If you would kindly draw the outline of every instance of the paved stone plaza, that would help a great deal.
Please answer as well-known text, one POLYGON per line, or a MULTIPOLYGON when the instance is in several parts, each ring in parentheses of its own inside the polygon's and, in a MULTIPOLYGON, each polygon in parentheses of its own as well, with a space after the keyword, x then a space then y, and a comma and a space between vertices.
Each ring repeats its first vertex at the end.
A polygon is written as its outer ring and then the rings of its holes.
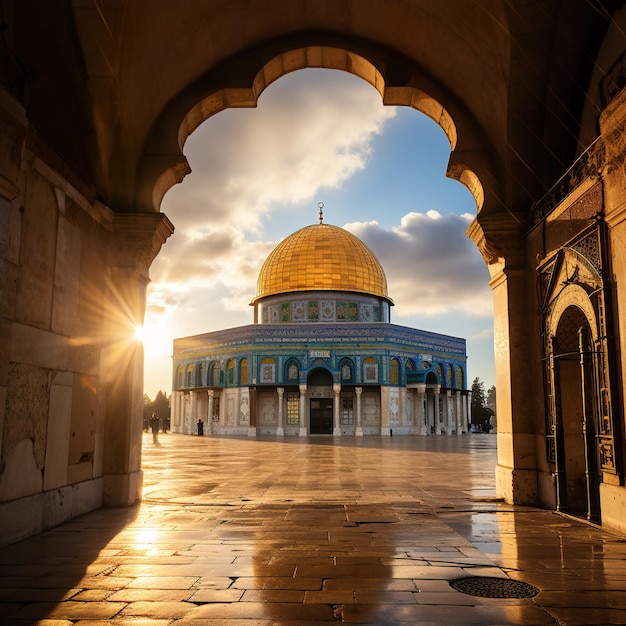
POLYGON ((146 433, 143 444, 144 502, 130 509, 102 509, 0 551, 0 624, 39 624, 244 625, 344 623, 361 624, 626 624, 626 539, 556 513, 498 503, 494 496, 495 435, 337 439, 326 437, 301 439, 203 438, 162 433, 158 447, 146 433), (466 577, 499 577, 523 581, 539 588, 538 596, 522 598, 475 597, 452 589, 449 582, 466 577))

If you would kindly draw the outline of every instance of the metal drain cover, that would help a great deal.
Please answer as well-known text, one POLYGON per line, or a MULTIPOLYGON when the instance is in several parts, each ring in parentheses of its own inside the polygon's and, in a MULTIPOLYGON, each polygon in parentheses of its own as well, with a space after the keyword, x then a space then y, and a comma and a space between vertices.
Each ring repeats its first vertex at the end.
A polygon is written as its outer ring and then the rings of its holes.
POLYGON ((536 596, 540 590, 532 585, 524 582, 505 578, 489 577, 470 577, 449 581, 451 587, 460 592, 477 597, 498 598, 526 598, 536 596))

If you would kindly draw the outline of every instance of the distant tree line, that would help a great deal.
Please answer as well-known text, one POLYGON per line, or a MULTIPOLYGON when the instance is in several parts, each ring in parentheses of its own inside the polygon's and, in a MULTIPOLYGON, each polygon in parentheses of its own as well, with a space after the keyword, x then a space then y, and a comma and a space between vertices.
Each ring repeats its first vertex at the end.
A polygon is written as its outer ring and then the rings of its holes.
POLYGON ((169 430, 170 424, 170 417, 171 413, 170 408, 170 399, 165 392, 160 390, 153 401, 147 394, 144 394, 143 417, 143 426, 144 430, 148 430, 149 419, 152 413, 156 413, 162 423, 161 430, 169 430))

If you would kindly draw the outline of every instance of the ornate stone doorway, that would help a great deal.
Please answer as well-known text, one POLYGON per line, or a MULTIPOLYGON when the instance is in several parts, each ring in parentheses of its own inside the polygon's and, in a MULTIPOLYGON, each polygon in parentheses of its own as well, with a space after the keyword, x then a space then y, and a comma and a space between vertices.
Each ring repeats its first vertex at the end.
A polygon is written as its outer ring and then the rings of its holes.
POLYGON ((555 335, 552 339, 553 354, 552 381, 554 392, 555 480, 557 503, 557 509, 598 521, 600 513, 597 432, 598 434, 597 380, 595 374, 595 355, 590 324, 582 310, 572 304, 560 316, 555 335))

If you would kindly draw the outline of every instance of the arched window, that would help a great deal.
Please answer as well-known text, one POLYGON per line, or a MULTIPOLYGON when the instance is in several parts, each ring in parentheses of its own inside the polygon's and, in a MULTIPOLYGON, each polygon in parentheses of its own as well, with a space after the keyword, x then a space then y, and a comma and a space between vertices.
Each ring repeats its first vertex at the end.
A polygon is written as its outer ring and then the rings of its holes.
POLYGON ((390 362, 390 384, 395 385, 399 385, 400 369, 400 361, 396 358, 392 358, 390 362))
POLYGON ((446 367, 446 385, 449 389, 454 387, 454 382, 453 369, 452 367, 449 363, 446 367))
POLYGON ((363 383, 379 383, 378 370, 378 362, 376 358, 372 357, 369 357, 363 360, 363 383))
POLYGON ((235 359, 229 359, 227 367, 227 383, 230 387, 235 384, 236 363, 235 359))
POLYGON ((209 386, 219 386, 220 380, 220 369, 218 363, 212 362, 209 368, 208 382, 209 386))
POLYGON ((444 386, 445 385, 443 368, 441 364, 437 364, 436 369, 436 371, 440 386, 444 386))
POLYGON ((182 365, 180 365, 177 370, 177 380, 176 385, 178 390, 179 389, 183 388, 184 384, 184 369, 182 365))
POLYGON ((190 363, 187 367, 185 379, 185 386, 187 387, 191 387, 192 385, 193 375, 193 371, 194 365, 190 363))
POLYGON ((352 360, 348 358, 345 358, 340 361, 339 366, 341 382, 344 384, 354 382, 354 365, 352 360))
POLYGON ((260 366, 260 374, 259 379, 261 383, 272 383, 276 382, 276 363, 274 359, 269 357, 262 360, 260 366))
POLYGON ((293 384, 298 383, 299 379, 299 365, 298 361, 294 359, 290 359, 287 363, 285 367, 285 381, 293 384))
POLYGON ((196 387, 200 387, 204 386, 204 376, 203 378, 204 371, 204 367, 202 363, 199 363, 196 369, 195 378, 195 385, 196 387))
POLYGON ((242 385, 246 385, 249 383, 248 368, 248 358, 241 358, 239 366, 239 383, 242 385))
POLYGON ((415 372, 416 368, 415 363, 412 359, 407 359, 405 363, 405 368, 404 372, 405 376, 405 383, 407 383, 409 379, 410 374, 414 372, 415 372))
POLYGON ((463 389, 464 387, 464 376, 463 369, 461 366, 457 366, 457 379, 456 388, 459 389, 463 389))

